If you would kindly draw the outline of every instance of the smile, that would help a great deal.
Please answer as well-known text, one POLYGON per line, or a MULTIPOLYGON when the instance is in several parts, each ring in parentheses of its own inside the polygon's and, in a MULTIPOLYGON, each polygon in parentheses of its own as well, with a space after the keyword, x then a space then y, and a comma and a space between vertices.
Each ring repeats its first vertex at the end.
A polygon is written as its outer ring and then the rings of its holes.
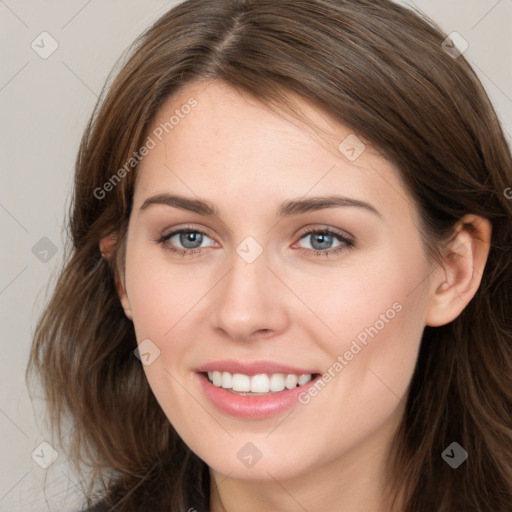
POLYGON ((281 373, 248 375, 240 373, 232 373, 225 371, 208 371, 207 376, 209 380, 214 386, 228 390, 240 394, 252 396, 271 393, 280 392, 286 389, 290 390, 308 383, 313 378, 313 374, 285 374, 281 373))
POLYGON ((195 374, 198 380, 198 384, 208 402, 219 412, 232 417, 252 420, 272 418, 283 414, 301 404, 297 398, 321 378, 321 374, 311 368, 297 367, 271 361, 220 360, 222 361, 212 361, 195 369, 195 374))

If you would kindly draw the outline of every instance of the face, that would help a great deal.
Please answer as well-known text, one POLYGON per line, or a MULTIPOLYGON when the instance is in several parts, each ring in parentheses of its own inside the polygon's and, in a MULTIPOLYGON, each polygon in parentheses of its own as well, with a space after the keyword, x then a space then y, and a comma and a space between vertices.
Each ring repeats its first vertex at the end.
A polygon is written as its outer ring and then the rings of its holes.
POLYGON ((133 320, 150 386, 169 420, 188 446, 218 474, 250 480, 288 479, 339 467, 348 468, 362 456, 370 457, 389 443, 403 413, 404 401, 416 361, 427 310, 430 266, 421 241, 416 211, 393 166, 348 129, 297 97, 297 103, 321 132, 278 113, 219 82, 189 84, 163 106, 149 134, 151 147, 137 170, 137 180, 127 239, 122 304, 133 320))

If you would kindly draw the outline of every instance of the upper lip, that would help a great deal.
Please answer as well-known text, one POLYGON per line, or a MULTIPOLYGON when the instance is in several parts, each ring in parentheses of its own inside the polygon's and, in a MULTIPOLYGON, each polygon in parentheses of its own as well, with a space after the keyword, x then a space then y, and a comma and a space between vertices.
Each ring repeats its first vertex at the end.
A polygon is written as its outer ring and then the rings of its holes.
POLYGON ((224 360, 213 361, 206 364, 202 365, 195 370, 200 373, 212 371, 228 372, 233 374, 238 373, 250 376, 261 374, 276 374, 276 373, 301 375, 306 374, 314 374, 319 372, 305 368, 297 367, 272 361, 254 360, 256 361, 242 361, 230 359, 224 360))

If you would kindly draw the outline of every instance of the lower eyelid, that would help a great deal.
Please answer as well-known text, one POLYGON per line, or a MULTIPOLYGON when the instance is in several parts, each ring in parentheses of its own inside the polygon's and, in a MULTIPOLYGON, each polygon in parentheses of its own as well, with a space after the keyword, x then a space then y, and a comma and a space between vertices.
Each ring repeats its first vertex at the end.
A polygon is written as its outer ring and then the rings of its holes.
MULTIPOLYGON (((190 227, 185 227, 171 231, 154 240, 167 247, 167 250, 185 256, 199 253, 212 248, 218 244, 213 237, 203 230, 190 227), (191 248, 183 248, 175 246, 169 240, 175 236, 187 232, 198 233, 205 237, 209 238, 212 242, 211 244, 203 247, 191 248)), ((302 233, 292 247, 298 244, 302 239, 315 234, 326 234, 338 240, 340 244, 332 248, 326 249, 319 249, 299 247, 297 249, 311 253, 317 253, 318 256, 332 254, 349 249, 354 246, 354 239, 328 229, 312 229, 302 233)))

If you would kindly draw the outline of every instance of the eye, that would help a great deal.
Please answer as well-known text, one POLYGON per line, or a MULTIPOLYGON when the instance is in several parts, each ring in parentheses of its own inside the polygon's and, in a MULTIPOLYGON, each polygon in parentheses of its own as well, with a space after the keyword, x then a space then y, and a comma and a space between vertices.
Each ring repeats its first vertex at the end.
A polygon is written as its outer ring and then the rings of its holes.
POLYGON ((309 251, 315 251, 317 256, 327 255, 337 253, 341 251, 349 249, 354 246, 354 241, 341 234, 329 229, 310 229, 309 231, 303 232, 298 242, 299 247, 309 251))
POLYGON ((167 250, 183 255, 201 252, 201 249, 205 248, 211 245, 212 242, 215 243, 204 231, 188 228, 175 230, 155 240, 159 244, 164 245, 167 250))
POLYGON ((173 235, 168 239, 173 245, 180 244, 186 249, 196 249, 202 246, 204 242, 208 239, 207 235, 201 232, 197 231, 180 231, 173 235))
MULTIPOLYGON (((355 245, 353 240, 346 236, 336 232, 331 229, 309 229, 301 234, 299 240, 295 245, 309 253, 315 252, 314 256, 326 256, 340 252, 349 249, 355 245)), ((208 234, 201 230, 192 228, 181 228, 183 229, 174 230, 154 240, 155 242, 164 246, 166 250, 184 256, 200 253, 205 249, 215 244, 215 242, 208 234)))

